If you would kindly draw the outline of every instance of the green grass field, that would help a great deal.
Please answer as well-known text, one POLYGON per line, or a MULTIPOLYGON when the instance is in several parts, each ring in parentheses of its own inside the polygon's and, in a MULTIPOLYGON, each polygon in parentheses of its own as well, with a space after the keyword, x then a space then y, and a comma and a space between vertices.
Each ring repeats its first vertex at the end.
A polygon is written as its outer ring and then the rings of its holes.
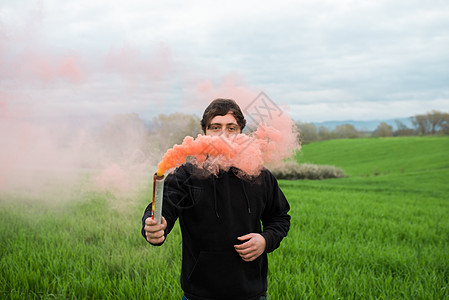
MULTIPOLYGON (((291 205, 292 228, 279 249, 269 255, 269 299, 449 299, 449 137, 408 137, 393 138, 333 140, 305 145, 297 157, 299 162, 334 165, 343 168, 350 177, 318 181, 279 181, 291 205)), ((141 196, 130 199, 118 199, 109 194, 79 192, 72 202, 49 205, 45 199, 37 199, 11 194, 0 194, 0 268, 0 298, 5 299, 87 299, 181 299, 182 293, 179 284, 181 241, 179 228, 176 227, 163 247, 151 247, 140 235, 141 214, 149 200, 150 190, 146 189, 141 196)))

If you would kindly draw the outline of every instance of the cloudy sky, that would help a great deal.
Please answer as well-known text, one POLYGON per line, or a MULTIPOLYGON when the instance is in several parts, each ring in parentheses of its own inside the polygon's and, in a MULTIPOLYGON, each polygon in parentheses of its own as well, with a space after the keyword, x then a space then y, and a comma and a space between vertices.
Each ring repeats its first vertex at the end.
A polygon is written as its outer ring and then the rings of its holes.
POLYGON ((135 112, 146 120, 160 113, 184 112, 200 114, 209 101, 216 97, 233 97, 246 104, 262 91, 294 119, 309 122, 332 120, 368 120, 400 118, 434 110, 449 111, 449 0, 416 1, 412 0, 333 0, 272 1, 263 4, 259 1, 93 1, 89 0, 67 1, 2 0, 0 4, 0 117, 28 114, 46 117, 73 115, 109 115, 135 112))

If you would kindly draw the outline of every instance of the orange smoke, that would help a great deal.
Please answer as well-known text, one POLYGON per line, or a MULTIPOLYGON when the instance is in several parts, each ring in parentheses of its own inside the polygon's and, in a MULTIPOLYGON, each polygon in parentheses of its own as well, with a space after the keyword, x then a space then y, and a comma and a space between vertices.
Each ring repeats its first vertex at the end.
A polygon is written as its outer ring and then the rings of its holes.
POLYGON ((165 153, 161 161, 158 165, 157 175, 161 176, 167 171, 184 163, 188 156, 193 156, 197 158, 199 162, 204 162, 208 154, 214 156, 222 155, 227 159, 229 159, 236 155, 234 149, 227 143, 227 139, 216 136, 209 136, 199 135, 195 140, 189 136, 185 137, 181 145, 175 145, 165 153))
POLYGON ((231 167, 235 167, 241 170, 244 175, 255 176, 259 174, 263 167, 264 163, 277 163, 291 156, 295 151, 300 149, 297 132, 294 129, 294 122, 290 119, 284 118, 277 120, 275 126, 270 126, 263 124, 259 124, 258 130, 249 135, 239 134, 228 138, 224 136, 208 136, 200 135, 195 139, 189 136, 185 138, 181 145, 176 145, 165 153, 161 161, 158 166, 157 175, 161 176, 169 170, 179 166, 185 162, 187 157, 191 156, 195 158, 194 163, 214 174, 217 174, 219 170, 227 170, 231 167), (207 164, 203 165, 209 154, 210 158, 207 160, 207 164))

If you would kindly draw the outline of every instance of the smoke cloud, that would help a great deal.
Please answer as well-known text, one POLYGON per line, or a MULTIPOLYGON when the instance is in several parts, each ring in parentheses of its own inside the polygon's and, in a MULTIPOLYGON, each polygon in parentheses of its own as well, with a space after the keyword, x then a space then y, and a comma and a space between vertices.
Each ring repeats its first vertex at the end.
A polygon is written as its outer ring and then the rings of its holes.
MULTIPOLYGON (((175 59, 170 47, 161 43, 151 45, 146 49, 137 49, 125 42, 118 46, 113 44, 106 52, 100 49, 88 55, 47 41, 41 31, 44 15, 40 10, 30 13, 25 21, 13 28, 0 25, 0 196, 12 193, 19 193, 51 202, 73 199, 74 195, 92 191, 108 192, 117 197, 133 197, 147 188, 159 162, 167 148, 169 137, 153 132, 149 127, 149 118, 164 112, 174 113, 179 112, 201 114, 203 109, 215 98, 233 98, 242 108, 254 131, 259 124, 266 124, 249 138, 262 141, 257 143, 263 162, 275 160, 274 152, 288 154, 290 150, 282 151, 282 147, 294 149, 288 115, 284 112, 277 121, 275 115, 264 121, 253 117, 252 105, 257 98, 260 87, 249 87, 239 74, 229 74, 222 77, 203 75, 210 70, 199 71, 185 62, 175 59), (172 90, 181 91, 181 99, 174 99, 170 96, 172 90)), ((260 167, 244 167, 242 162, 237 162, 248 174, 260 167)), ((250 155, 251 147, 241 151, 241 156, 250 155)), ((216 162, 219 168, 225 167, 226 161, 216 162)))
POLYGON ((105 53, 98 52, 90 56, 67 49, 60 45, 51 45, 40 32, 43 25, 44 15, 39 7, 36 11, 31 10, 24 20, 18 20, 16 26, 0 26, 0 194, 18 193, 50 202, 73 198, 74 194, 94 191, 109 192, 118 197, 129 197, 145 188, 148 181, 146 175, 150 174, 161 154, 150 150, 152 142, 144 120, 135 113, 142 104, 155 108, 163 106, 160 91, 167 88, 164 79, 172 71, 171 52, 162 45, 156 45, 152 51, 141 52, 128 45, 112 47, 105 53))
POLYGON ((300 148, 298 132, 294 122, 285 114, 277 116, 273 116, 270 120, 269 124, 265 123, 259 123, 256 131, 248 134, 240 134, 228 137, 224 135, 216 136, 210 136, 198 135, 196 139, 189 136, 185 138, 181 145, 176 145, 167 151, 158 166, 158 175, 161 175, 184 163, 188 157, 192 157, 192 162, 209 173, 216 175, 221 169, 226 171, 233 167, 237 167, 240 171, 239 176, 249 178, 257 176, 266 164, 279 164, 285 159, 289 158, 300 148))

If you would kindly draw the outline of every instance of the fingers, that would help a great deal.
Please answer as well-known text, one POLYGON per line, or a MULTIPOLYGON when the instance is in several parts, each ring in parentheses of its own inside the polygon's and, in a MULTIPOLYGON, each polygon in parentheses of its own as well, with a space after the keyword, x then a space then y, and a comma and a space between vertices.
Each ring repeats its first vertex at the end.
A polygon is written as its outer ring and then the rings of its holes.
POLYGON ((253 255, 241 256, 242 258, 245 262, 249 262, 253 261, 258 257, 260 256, 256 254, 253 255))
POLYGON ((249 262, 254 260, 262 254, 262 252, 260 252, 256 249, 247 249, 247 251, 243 251, 237 250, 237 251, 240 256, 244 261, 249 262))
POLYGON ((254 260, 262 254, 265 250, 266 243, 265 239, 261 234, 251 233, 238 238, 238 240, 248 240, 240 245, 234 245, 235 249, 242 258, 243 260, 248 262, 254 260))
POLYGON ((252 238, 255 234, 253 233, 249 233, 251 234, 247 234, 243 236, 237 238, 237 239, 242 241, 244 240, 248 240, 252 238))
POLYGON ((235 245, 236 250, 240 251, 241 252, 248 252, 252 250, 254 250, 254 248, 256 244, 256 240, 251 240, 257 235, 253 233, 252 233, 236 238, 241 241, 245 241, 245 240, 247 241, 243 243, 238 245, 235 245))
POLYGON ((159 244, 163 242, 165 240, 164 231, 167 225, 167 223, 164 217, 162 217, 161 220, 161 224, 157 224, 156 220, 151 219, 153 218, 148 218, 145 220, 145 224, 144 229, 147 241, 154 244, 159 244))
POLYGON ((145 219, 145 231, 147 227, 147 226, 153 228, 165 229, 167 225, 167 223, 164 217, 162 215, 161 220, 161 224, 157 224, 157 221, 152 219, 151 217, 145 219))
POLYGON ((255 243, 251 241, 247 241, 247 242, 237 245, 234 246, 238 253, 246 254, 250 252, 255 250, 255 243))
POLYGON ((153 244, 158 244, 162 243, 165 239, 164 233, 163 231, 159 231, 154 233, 148 232, 145 233, 147 241, 153 244))
POLYGON ((253 243, 248 242, 240 245, 236 245, 235 248, 239 255, 245 260, 251 259, 251 258, 257 254, 257 246, 253 243))

